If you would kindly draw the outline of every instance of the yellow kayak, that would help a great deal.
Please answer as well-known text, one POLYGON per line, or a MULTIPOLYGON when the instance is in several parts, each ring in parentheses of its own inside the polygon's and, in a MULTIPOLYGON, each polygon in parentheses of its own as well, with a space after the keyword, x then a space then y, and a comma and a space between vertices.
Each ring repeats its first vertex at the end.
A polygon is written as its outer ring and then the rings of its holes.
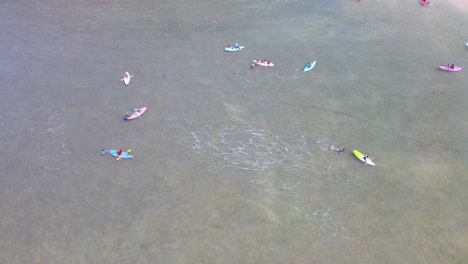
POLYGON ((364 156, 366 156, 357 150, 353 150, 354 155, 360 160, 365 163, 371 165, 375 166, 375 165, 372 161, 371 159, 364 160, 364 156))

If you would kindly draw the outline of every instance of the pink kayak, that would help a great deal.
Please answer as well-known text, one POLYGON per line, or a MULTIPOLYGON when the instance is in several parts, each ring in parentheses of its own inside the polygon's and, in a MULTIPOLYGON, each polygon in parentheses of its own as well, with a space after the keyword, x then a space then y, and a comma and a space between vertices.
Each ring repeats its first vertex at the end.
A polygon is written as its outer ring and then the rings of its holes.
POLYGON ((135 109, 134 107, 135 112, 133 114, 129 115, 128 114, 122 118, 122 121, 126 121, 134 119, 140 117, 147 109, 147 107, 141 107, 143 108, 135 109))
POLYGON ((439 66, 439 68, 445 71, 449 71, 454 72, 461 71, 462 69, 461 67, 455 66, 453 68, 450 66, 439 66))
POLYGON ((429 1, 427 0, 421 0, 421 4, 424 6, 427 6, 429 3, 429 1))
POLYGON ((268 67, 272 67, 275 65, 272 62, 268 61, 253 60, 253 62, 256 66, 257 65, 268 67))

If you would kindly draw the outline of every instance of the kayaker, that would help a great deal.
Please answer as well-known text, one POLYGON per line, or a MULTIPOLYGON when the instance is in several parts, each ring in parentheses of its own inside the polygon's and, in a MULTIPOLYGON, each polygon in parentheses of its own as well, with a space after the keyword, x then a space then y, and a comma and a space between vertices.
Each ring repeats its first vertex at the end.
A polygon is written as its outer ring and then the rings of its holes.
POLYGON ((453 63, 450 67, 450 68, 454 69, 454 65, 453 63))
POLYGON ((311 62, 308 62, 306 66, 308 67, 306 68, 311 68, 311 62))
POLYGON ((118 149, 116 153, 116 154, 120 156, 122 154, 122 150, 120 149, 118 149))
POLYGON ((366 155, 362 158, 364 159, 364 163, 367 164, 367 160, 371 160, 370 156, 368 155, 366 155))
POLYGON ((129 115, 127 112, 126 114, 123 118, 124 121, 127 121, 129 117, 129 115))
POLYGON ((235 43, 235 44, 234 48, 237 49, 239 49, 239 47, 238 43, 235 43))

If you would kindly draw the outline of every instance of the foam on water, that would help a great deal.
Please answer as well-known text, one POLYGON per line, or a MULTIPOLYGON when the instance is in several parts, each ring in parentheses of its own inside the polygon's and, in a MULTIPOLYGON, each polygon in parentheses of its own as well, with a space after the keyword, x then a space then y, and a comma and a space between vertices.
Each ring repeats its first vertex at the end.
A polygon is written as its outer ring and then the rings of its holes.
POLYGON ((285 198, 291 200, 290 206, 297 211, 298 217, 308 224, 318 226, 320 231, 330 235, 348 239, 353 238, 346 231, 342 223, 333 216, 334 209, 321 204, 311 205, 308 201, 306 188, 314 188, 322 190, 345 184, 357 178, 358 174, 347 167, 341 156, 329 149, 333 141, 327 137, 319 136, 310 144, 306 139, 305 135, 287 132, 277 133, 260 128, 254 120, 244 121, 221 122, 217 124, 209 124, 201 121, 168 119, 169 127, 182 132, 179 136, 181 144, 200 154, 205 154, 218 161, 214 163, 220 165, 224 169, 235 170, 253 184, 258 185, 261 190, 274 197, 285 198))
POLYGON ((280 166, 288 171, 309 170, 311 166, 311 154, 307 148, 307 143, 303 135, 277 135, 262 129, 257 128, 250 122, 244 122, 242 121, 216 128, 208 125, 198 128, 198 122, 194 121, 185 121, 185 124, 172 124, 171 127, 180 129, 190 135, 190 139, 185 139, 181 143, 195 150, 208 153, 215 159, 224 160, 223 168, 234 168, 249 171, 263 171, 272 169, 276 166, 280 166))

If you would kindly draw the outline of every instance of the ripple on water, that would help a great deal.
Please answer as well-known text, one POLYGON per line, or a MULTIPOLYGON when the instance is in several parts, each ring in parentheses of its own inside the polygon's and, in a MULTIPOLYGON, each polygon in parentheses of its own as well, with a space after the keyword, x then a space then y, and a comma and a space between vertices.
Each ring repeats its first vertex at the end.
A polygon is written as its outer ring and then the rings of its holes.
POLYGON ((286 132, 282 133, 275 133, 258 127, 255 121, 233 121, 229 123, 224 122, 217 124, 206 123, 193 120, 185 120, 181 121, 168 119, 170 127, 181 132, 179 143, 196 152, 209 155, 214 159, 225 169, 232 169, 244 174, 250 183, 257 185, 265 192, 274 197, 289 198, 291 208, 297 211, 304 224, 312 224, 317 226, 320 232, 346 239, 352 238, 342 223, 333 214, 333 208, 329 206, 325 208, 323 204, 315 206, 311 206, 307 198, 301 197, 310 195, 310 188, 327 191, 335 186, 346 184, 358 177, 357 173, 347 169, 345 160, 339 154, 329 151, 332 144, 331 139, 317 135, 310 145, 304 135, 286 132))
MULTIPOLYGON (((59 170, 63 169, 61 165, 63 158, 70 155, 68 148, 64 140, 63 133, 68 127, 63 114, 51 103, 43 100, 33 99, 28 99, 24 100, 19 100, 13 105, 3 105, 1 110, 2 114, 0 117, 0 127, 7 133, 6 138, 18 139, 10 142, 13 149, 22 150, 27 151, 28 158, 37 160, 42 167, 47 170, 59 170), (28 105, 21 105, 22 103, 28 105)), ((19 154, 24 156, 24 153, 19 154)))

